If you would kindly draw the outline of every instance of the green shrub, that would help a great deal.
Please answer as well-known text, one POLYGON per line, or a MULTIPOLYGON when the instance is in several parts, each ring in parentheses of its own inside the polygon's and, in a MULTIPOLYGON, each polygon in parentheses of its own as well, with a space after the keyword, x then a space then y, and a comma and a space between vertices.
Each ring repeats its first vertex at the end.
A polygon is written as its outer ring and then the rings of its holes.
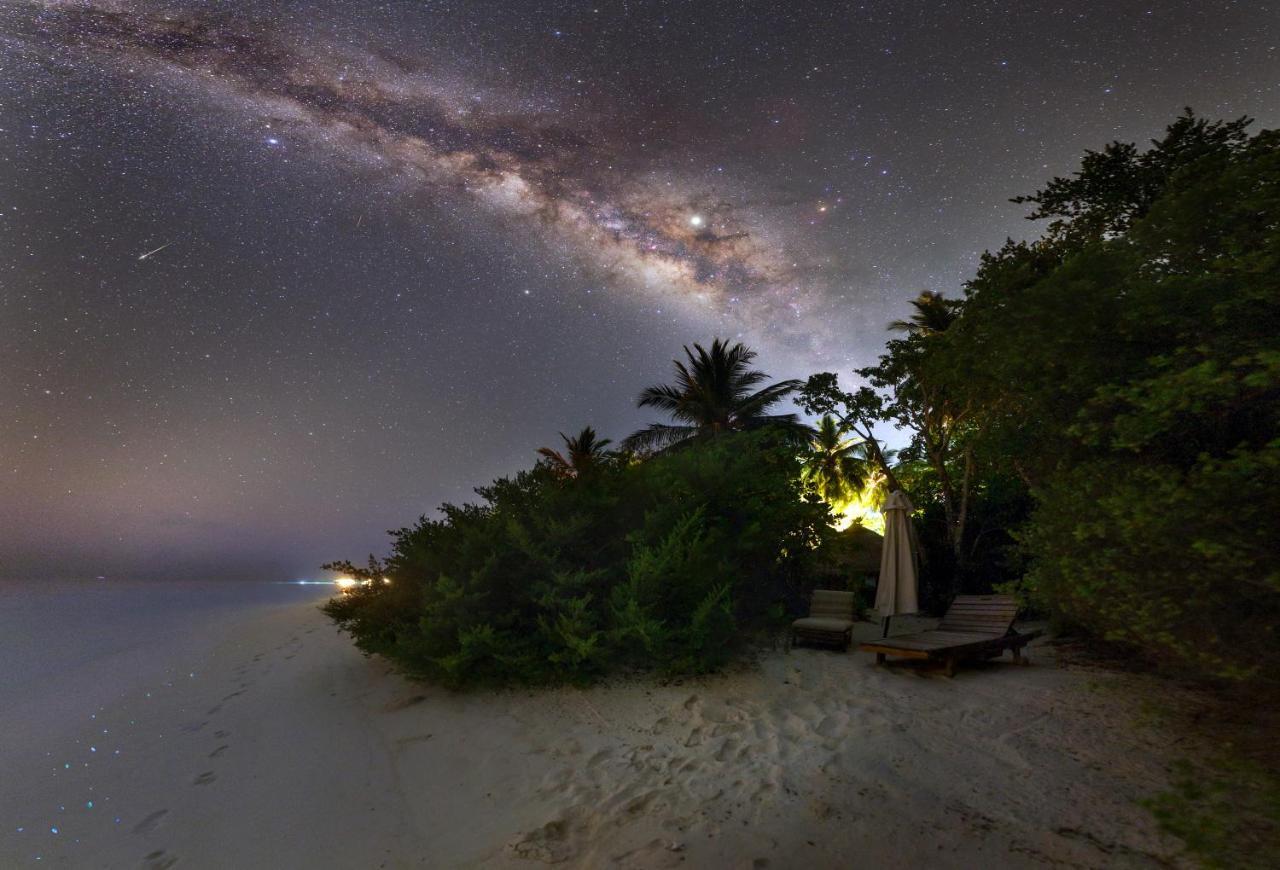
MULTIPOLYGON (((1082 627, 1198 677, 1275 681, 1280 670, 1280 521, 1280 131, 1246 134, 1247 121, 1209 123, 1187 113, 1148 152, 1117 143, 1087 156, 1079 174, 1054 180, 1032 198, 1039 216, 1054 219, 1043 240, 1008 245, 984 258, 955 323, 937 343, 932 375, 968 410, 976 460, 1026 487, 1028 499, 998 500, 1030 510, 1006 514, 1030 571, 1020 585, 1032 604, 1058 622, 1082 627)), ((929 545, 930 498, 916 499, 926 521, 922 539, 929 545)), ((975 507, 983 512, 991 487, 979 480, 975 507)))
POLYGON ((383 568, 393 579, 391 586, 376 584, 330 602, 325 611, 353 636, 360 649, 388 657, 410 674, 451 684, 582 682, 619 669, 653 669, 672 674, 700 673, 723 666, 751 634, 775 627, 780 603, 801 594, 828 533, 826 507, 804 496, 794 452, 768 432, 728 434, 638 463, 615 461, 568 480, 541 465, 478 490, 481 504, 442 507, 441 516, 395 532, 392 552, 383 568))

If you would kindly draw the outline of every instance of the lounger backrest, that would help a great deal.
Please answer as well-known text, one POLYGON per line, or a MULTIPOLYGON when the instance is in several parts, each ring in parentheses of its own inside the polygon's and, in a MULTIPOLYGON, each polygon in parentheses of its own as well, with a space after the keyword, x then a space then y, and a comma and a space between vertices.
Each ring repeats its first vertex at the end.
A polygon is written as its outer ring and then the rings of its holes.
POLYGON ((854 620, 854 593, 845 591, 825 590, 815 590, 812 594, 810 609, 810 617, 817 617, 850 620, 854 620))
POLYGON ((1017 613, 1017 602, 1011 595, 958 595, 954 600, 938 626, 938 630, 997 636, 1003 636, 1009 632, 1017 613))

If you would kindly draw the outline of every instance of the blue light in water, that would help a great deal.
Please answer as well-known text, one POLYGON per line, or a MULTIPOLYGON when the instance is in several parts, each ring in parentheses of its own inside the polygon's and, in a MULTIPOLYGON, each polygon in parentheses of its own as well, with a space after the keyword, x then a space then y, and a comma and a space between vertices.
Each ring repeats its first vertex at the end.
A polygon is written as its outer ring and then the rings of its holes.
POLYGON ((91 810, 94 806, 94 804, 92 800, 86 802, 86 807, 91 810))
POLYGON ((49 830, 55 835, 59 833, 58 827, 54 826, 49 830))

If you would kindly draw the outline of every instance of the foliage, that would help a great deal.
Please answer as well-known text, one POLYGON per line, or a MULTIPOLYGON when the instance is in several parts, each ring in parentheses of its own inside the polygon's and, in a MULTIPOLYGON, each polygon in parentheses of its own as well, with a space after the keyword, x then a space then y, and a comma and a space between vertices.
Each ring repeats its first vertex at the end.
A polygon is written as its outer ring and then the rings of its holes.
POLYGON ((874 475, 863 454, 861 438, 849 437, 850 427, 827 414, 820 419, 811 440, 802 454, 802 479, 837 512, 859 495, 874 475))
POLYGON ((841 426, 859 434, 867 460, 877 466, 887 488, 908 491, 930 522, 921 538, 926 550, 923 579, 934 588, 924 597, 929 609, 941 609, 965 584, 971 560, 970 517, 980 483, 971 434, 977 407, 949 386, 948 378, 933 365, 962 309, 961 302, 927 291, 912 303, 916 313, 908 320, 891 323, 889 329, 908 333, 906 338, 890 340, 876 365, 858 369, 856 375, 868 384, 851 393, 842 390, 834 373, 812 375, 800 392, 801 405, 811 412, 838 413, 841 426), (885 422, 910 435, 908 446, 897 454, 898 465, 890 466, 890 454, 877 440, 874 427, 885 422))
POLYGON ((922 294, 875 366, 858 370, 859 387, 846 392, 830 372, 812 376, 799 395, 806 411, 834 414, 868 440, 868 455, 889 466, 876 450, 875 427, 891 423, 911 439, 885 477, 912 497, 923 555, 921 596, 930 608, 941 607, 952 593, 1006 583, 1055 620, 1109 637, 1200 676, 1238 680, 1274 679, 1280 660, 1280 551, 1274 545, 1280 498, 1280 132, 1247 133, 1248 119, 1214 123, 1186 112, 1147 150, 1123 142, 1086 154, 1079 172, 1014 201, 1033 203, 1032 218, 1050 220, 1042 239, 1012 243, 984 256, 961 301, 922 294))
POLYGON ((913 336, 926 336, 945 332, 956 321, 961 303, 957 300, 951 300, 936 292, 925 290, 911 303, 914 310, 913 314, 906 320, 895 320, 889 324, 889 330, 908 333, 913 336))
POLYGON ((607 450, 608 445, 612 443, 609 439, 600 439, 592 427, 586 426, 575 436, 560 435, 565 446, 564 453, 549 447, 541 447, 536 451, 552 473, 558 477, 567 478, 590 474, 602 464, 619 459, 618 455, 607 450))
POLYGON ((976 409, 971 433, 975 455, 995 472, 1023 481, 1033 510, 1019 531, 1029 568, 1022 590, 1030 601, 1059 618, 1205 675, 1239 680, 1266 677, 1280 662, 1280 559, 1273 541, 1280 496, 1280 159, 1280 134, 1245 135, 1246 121, 1210 123, 1186 114, 1146 153, 1118 143, 1087 157, 1081 171, 1025 199, 1039 206, 1033 216, 1054 218, 1045 240, 1013 245, 985 257, 959 315, 928 367, 955 399, 976 409))
POLYGON ((687 363, 678 359, 673 361, 676 379, 674 384, 650 386, 641 392, 638 407, 652 407, 666 412, 677 421, 676 425, 656 423, 629 436, 623 443, 629 449, 639 451, 661 450, 694 440, 704 440, 728 432, 753 430, 765 427, 775 428, 801 444, 810 432, 793 414, 768 414, 769 410, 799 388, 799 381, 787 380, 761 387, 769 378, 764 372, 749 368, 757 354, 742 344, 714 339, 709 350, 698 344, 684 348, 687 363))
POLYGON ((780 604, 800 595, 829 530, 826 506, 804 494, 793 449, 777 433, 731 433, 637 463, 602 463, 588 476, 564 477, 545 463, 479 490, 480 504, 441 507, 442 516, 393 532, 393 547, 385 566, 393 584, 359 589, 330 603, 326 609, 363 650, 387 656, 412 674, 453 684, 585 681, 620 668, 656 669, 668 673, 697 673, 720 667, 755 632, 770 627, 780 604))
POLYGON ((1206 867, 1216 870, 1260 870, 1274 866, 1275 849, 1280 840, 1280 780, 1263 769, 1234 760, 1220 762, 1217 769, 1206 770, 1183 759, 1175 768, 1176 778, 1172 788, 1143 802, 1153 813, 1162 828, 1183 840, 1187 848, 1206 867))

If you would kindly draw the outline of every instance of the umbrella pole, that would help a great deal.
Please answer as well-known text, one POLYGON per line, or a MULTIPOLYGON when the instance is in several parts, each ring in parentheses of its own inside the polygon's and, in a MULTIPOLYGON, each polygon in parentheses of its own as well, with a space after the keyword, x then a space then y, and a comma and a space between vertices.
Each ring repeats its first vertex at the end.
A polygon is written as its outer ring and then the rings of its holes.
POLYGON ((884 616, 882 619, 882 638, 887 638, 889 629, 890 622, 891 616, 884 616))

